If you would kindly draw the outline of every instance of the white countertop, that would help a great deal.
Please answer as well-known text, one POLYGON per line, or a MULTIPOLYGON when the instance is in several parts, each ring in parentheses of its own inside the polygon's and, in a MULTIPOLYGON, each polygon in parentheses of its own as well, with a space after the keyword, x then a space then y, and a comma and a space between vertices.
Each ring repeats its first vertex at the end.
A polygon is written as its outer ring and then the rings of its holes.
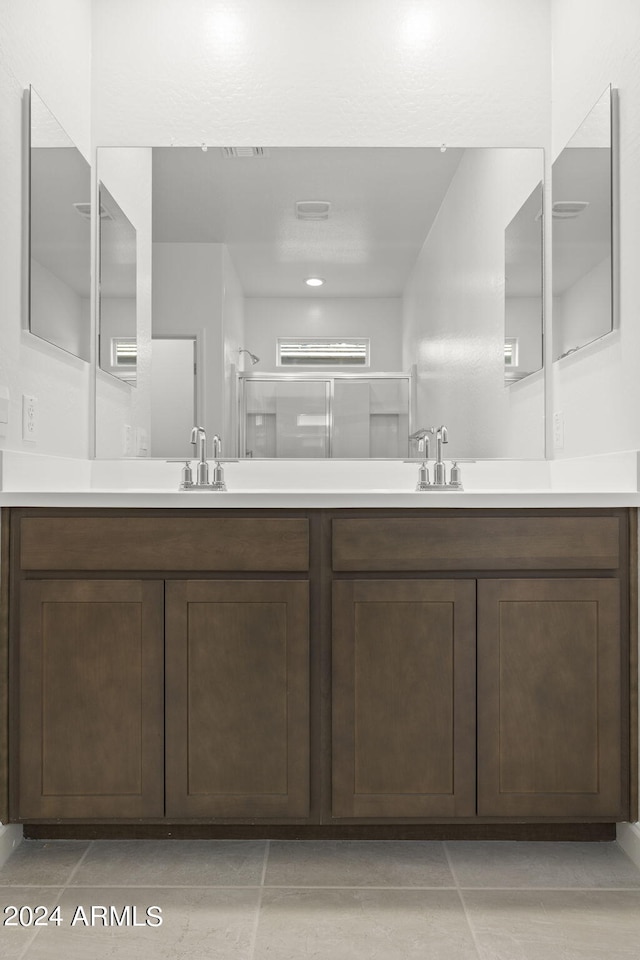
POLYGON ((640 507, 640 494, 631 492, 605 493, 590 492, 520 491, 442 492, 352 491, 255 491, 195 494, 152 490, 120 491, 112 490, 92 491, 14 492, 0 493, 0 506, 11 507, 145 508, 234 509, 389 508, 557 508, 640 507))
POLYGON ((291 508, 549 508, 640 507, 638 451, 628 451, 590 457, 550 461, 492 460, 462 463, 464 490, 416 492, 417 464, 395 461, 242 461, 225 465, 228 492, 179 491, 180 464, 161 460, 137 459, 110 461, 68 459, 4 450, 0 454, 0 506, 34 507, 278 509, 291 508))

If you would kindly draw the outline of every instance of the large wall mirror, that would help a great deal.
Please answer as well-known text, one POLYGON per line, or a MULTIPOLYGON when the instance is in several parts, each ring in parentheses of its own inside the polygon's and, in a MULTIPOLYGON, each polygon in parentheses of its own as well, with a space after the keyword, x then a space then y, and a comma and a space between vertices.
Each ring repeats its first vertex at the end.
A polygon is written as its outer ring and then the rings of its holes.
MULTIPOLYGON (((192 455, 190 429, 196 421, 223 438, 224 455, 246 457, 407 457, 417 453, 410 435, 420 428, 447 425, 450 457, 544 457, 544 391, 541 312, 516 308, 505 325, 506 302, 541 290, 539 192, 543 174, 543 151, 532 149, 324 148, 139 147, 148 154, 152 220, 148 251, 142 251, 138 232, 138 256, 150 255, 151 343, 138 342, 138 353, 149 348, 149 370, 138 370, 139 413, 141 430, 150 430, 149 455, 166 458, 192 455), (524 353, 530 350, 526 380, 505 385, 505 340, 516 327, 524 353), (508 278, 505 233, 521 212, 528 225, 510 245, 509 268, 530 250, 536 259, 508 278)), ((97 450, 102 436, 118 437, 113 408, 98 406, 97 450)), ((122 151, 132 160, 133 148, 99 148, 98 178, 122 151)))
POLYGON ((612 267, 613 262, 612 223, 613 144, 612 123, 615 91, 608 87, 555 161, 552 168, 553 317, 553 358, 558 361, 611 332, 614 326, 612 267))
POLYGON ((32 87, 28 93, 29 107, 29 187, 30 208, 29 253, 29 301, 28 322, 31 333, 86 361, 90 359, 91 174, 89 164, 36 91, 32 87))

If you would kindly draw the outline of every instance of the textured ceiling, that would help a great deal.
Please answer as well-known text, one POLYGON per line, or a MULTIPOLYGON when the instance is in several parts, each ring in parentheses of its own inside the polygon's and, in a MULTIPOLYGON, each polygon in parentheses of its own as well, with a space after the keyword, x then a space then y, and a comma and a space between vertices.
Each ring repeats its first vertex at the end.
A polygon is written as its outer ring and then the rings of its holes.
POLYGON ((220 148, 153 148, 153 237, 155 242, 219 242, 227 244, 246 296, 358 296, 401 297, 406 282, 459 162, 463 151, 413 148, 271 148, 264 159, 228 159, 220 148), (295 217, 296 200, 326 200, 332 204, 328 221, 301 221, 295 217), (326 279, 325 287, 310 291, 303 279, 314 274, 326 279))

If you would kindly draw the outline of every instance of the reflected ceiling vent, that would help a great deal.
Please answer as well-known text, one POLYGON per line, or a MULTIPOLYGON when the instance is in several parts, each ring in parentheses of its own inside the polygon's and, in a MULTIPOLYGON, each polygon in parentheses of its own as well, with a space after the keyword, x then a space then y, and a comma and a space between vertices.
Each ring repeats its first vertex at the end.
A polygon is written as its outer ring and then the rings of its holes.
POLYGON ((244 158, 258 158, 256 159, 266 158, 269 154, 267 148, 259 147, 242 146, 240 147, 223 147, 222 150, 224 157, 231 159, 244 158))
MULTIPOLYGON (((91 202, 81 202, 72 204, 79 216, 86 220, 91 220, 91 202)), ((103 205, 100 205, 100 219, 103 221, 109 221, 113 220, 113 217, 103 205)))
POLYGON ((298 201, 295 203, 296 217, 302 220, 311 220, 315 221, 328 219, 331 205, 328 201, 308 200, 306 201, 298 201))
MULTIPOLYGON (((589 205, 589 201, 557 201, 552 203, 552 219, 557 220, 563 220, 574 219, 580 215, 589 205)), ((542 215, 541 211, 536 219, 540 219, 542 215)))

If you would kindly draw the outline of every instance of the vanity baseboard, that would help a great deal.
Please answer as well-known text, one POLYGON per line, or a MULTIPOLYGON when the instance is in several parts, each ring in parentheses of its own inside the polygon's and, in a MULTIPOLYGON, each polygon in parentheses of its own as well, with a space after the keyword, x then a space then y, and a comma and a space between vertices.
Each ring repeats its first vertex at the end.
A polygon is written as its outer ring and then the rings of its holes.
POLYGON ((353 825, 275 825, 165 824, 24 824, 24 837, 28 839, 51 840, 276 840, 321 840, 472 841, 609 842, 616 839, 616 823, 533 823, 469 824, 353 825))

